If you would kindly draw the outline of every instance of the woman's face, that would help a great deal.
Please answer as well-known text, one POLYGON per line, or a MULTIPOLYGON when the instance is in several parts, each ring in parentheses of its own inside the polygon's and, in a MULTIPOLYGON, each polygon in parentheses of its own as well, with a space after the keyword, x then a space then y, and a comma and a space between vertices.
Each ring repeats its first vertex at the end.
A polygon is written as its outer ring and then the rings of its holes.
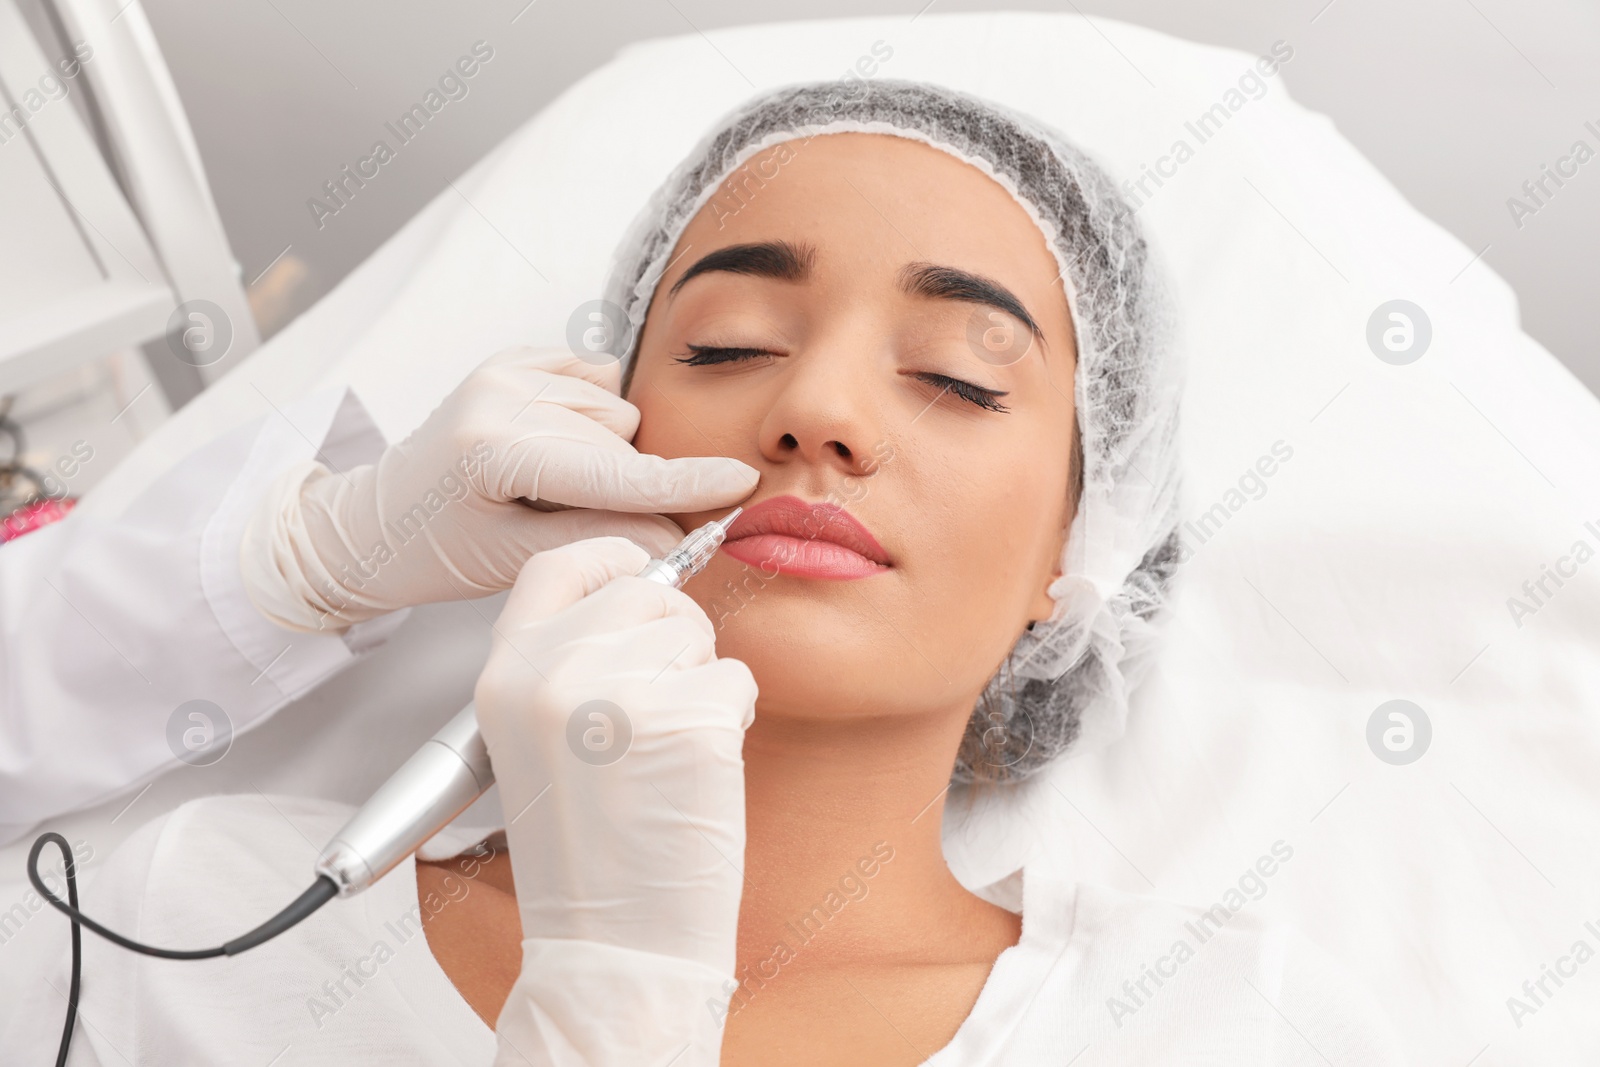
MULTIPOLYGON (((686 589, 717 626, 717 653, 745 661, 761 688, 757 719, 890 715, 947 706, 963 718, 1030 620, 1046 619, 1072 505, 1069 489, 1076 338, 1056 265, 1037 226, 999 185, 975 168, 924 144, 895 136, 847 133, 785 143, 757 154, 695 217, 680 238, 650 307, 627 394, 643 416, 634 444, 640 451, 668 457, 726 455, 757 467, 762 477, 723 550, 686 589), (780 496, 843 508, 882 550, 849 551, 846 522, 825 509, 764 534, 737 539, 780 496)), ((726 514, 724 510, 668 516, 687 530, 726 514)))

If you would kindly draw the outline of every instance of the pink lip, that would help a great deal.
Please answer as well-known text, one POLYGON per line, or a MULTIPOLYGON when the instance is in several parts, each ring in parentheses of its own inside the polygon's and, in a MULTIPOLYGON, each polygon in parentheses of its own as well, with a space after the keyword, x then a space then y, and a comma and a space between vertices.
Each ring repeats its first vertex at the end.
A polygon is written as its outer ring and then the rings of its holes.
POLYGON ((764 569, 801 577, 837 580, 858 579, 885 572, 891 566, 885 551, 869 531, 845 509, 827 502, 811 503, 791 495, 770 498, 745 509, 730 529, 722 550, 734 559, 764 569))

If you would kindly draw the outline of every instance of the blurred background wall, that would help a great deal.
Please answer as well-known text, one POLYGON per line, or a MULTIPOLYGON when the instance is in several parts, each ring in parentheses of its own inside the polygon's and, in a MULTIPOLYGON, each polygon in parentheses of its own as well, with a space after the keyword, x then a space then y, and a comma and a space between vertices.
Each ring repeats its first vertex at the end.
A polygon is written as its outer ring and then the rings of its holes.
MULTIPOLYGON (((335 5, 309 0, 143 0, 194 128, 207 172, 264 332, 269 335, 327 291, 457 175, 576 80, 630 41, 752 22, 857 15, 1004 9, 1073 11, 1097 24, 1113 48, 1120 20, 1257 54, 1281 37, 1294 42, 1295 58, 1282 77, 1300 103, 1326 113, 1417 207, 1452 231, 1520 294, 1525 329, 1600 393, 1600 158, 1587 162, 1533 214, 1515 219, 1507 202, 1556 163, 1580 137, 1600 149, 1584 121, 1600 122, 1600 5, 1588 0, 1231 0, 1201 5, 1177 0, 1063 0, 1053 3, 898 0, 743 0, 346 0, 335 5), (493 48, 493 57, 440 115, 337 215, 316 219, 306 203, 344 166, 367 154, 373 141, 479 39, 493 48)), ((706 63, 723 62, 707 44, 706 63)))
MULTIPOLYGON (((1258 55, 1282 38, 1296 50, 1279 78, 1299 103, 1324 113, 1419 208, 1466 244, 1462 271, 1490 267, 1510 281, 1520 298, 1524 327, 1592 390, 1600 394, 1600 157, 1586 160, 1558 189, 1547 175, 1580 140, 1600 152, 1600 4, 1593 0, 1261 0, 1059 0, 1055 3, 984 0, 744 0, 349 0, 329 5, 311 0, 142 0, 193 129, 213 193, 263 335, 270 337, 334 286, 443 188, 569 86, 633 41, 755 22, 870 14, 905 18, 1002 7, 1060 11, 1088 19, 1111 50, 1125 22, 1258 55), (311 209, 327 183, 371 153, 375 141, 399 142, 388 128, 438 84, 441 74, 475 49, 490 56, 454 98, 335 214, 311 209), (1547 192, 1532 200, 1523 186, 1543 179, 1547 192)), ((70 485, 76 495, 87 491, 171 411, 147 361, 131 348, 0 399, 0 410, 27 433, 22 458, 41 469, 87 443, 95 456, 70 485)), ((703 62, 722 70, 726 61, 706 42, 703 62)), ((603 165, 599 160, 571 160, 572 168, 603 165)))

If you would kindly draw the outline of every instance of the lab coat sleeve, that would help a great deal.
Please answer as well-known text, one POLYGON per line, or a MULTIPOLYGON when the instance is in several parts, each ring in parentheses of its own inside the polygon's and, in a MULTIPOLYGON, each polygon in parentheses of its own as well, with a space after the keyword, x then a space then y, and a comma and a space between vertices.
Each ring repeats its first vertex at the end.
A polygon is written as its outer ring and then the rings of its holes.
POLYGON ((339 387, 305 398, 210 442, 176 464, 115 518, 78 514, 0 547, 0 845, 12 842, 46 818, 96 804, 144 783, 194 757, 197 724, 214 738, 203 759, 225 751, 215 739, 247 731, 381 642, 403 619, 405 611, 374 619, 340 635, 291 633, 267 621, 247 598, 238 557, 246 520, 267 485, 291 464, 313 458, 338 471, 377 459, 385 439, 352 391, 339 387), (191 718, 197 708, 209 722, 191 718))

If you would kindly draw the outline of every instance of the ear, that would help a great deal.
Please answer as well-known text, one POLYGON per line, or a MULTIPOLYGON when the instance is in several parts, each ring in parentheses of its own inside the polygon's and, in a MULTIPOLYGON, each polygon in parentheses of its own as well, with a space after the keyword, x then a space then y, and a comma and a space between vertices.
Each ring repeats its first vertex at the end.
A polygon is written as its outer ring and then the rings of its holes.
POLYGON ((1063 574, 1060 562, 1063 556, 1068 535, 1068 529, 1064 524, 1060 536, 1053 540, 1053 558, 1056 562, 1049 570, 1048 575, 1037 588, 1029 609, 1030 629, 1033 622, 1046 621, 1054 612, 1055 602, 1048 592, 1048 587, 1063 574))
POLYGON ((1062 574, 1060 568, 1055 568, 1050 578, 1038 589, 1030 606, 1029 615, 1029 629, 1036 622, 1042 622, 1050 618, 1054 611, 1055 602, 1048 592, 1048 586, 1062 574))

